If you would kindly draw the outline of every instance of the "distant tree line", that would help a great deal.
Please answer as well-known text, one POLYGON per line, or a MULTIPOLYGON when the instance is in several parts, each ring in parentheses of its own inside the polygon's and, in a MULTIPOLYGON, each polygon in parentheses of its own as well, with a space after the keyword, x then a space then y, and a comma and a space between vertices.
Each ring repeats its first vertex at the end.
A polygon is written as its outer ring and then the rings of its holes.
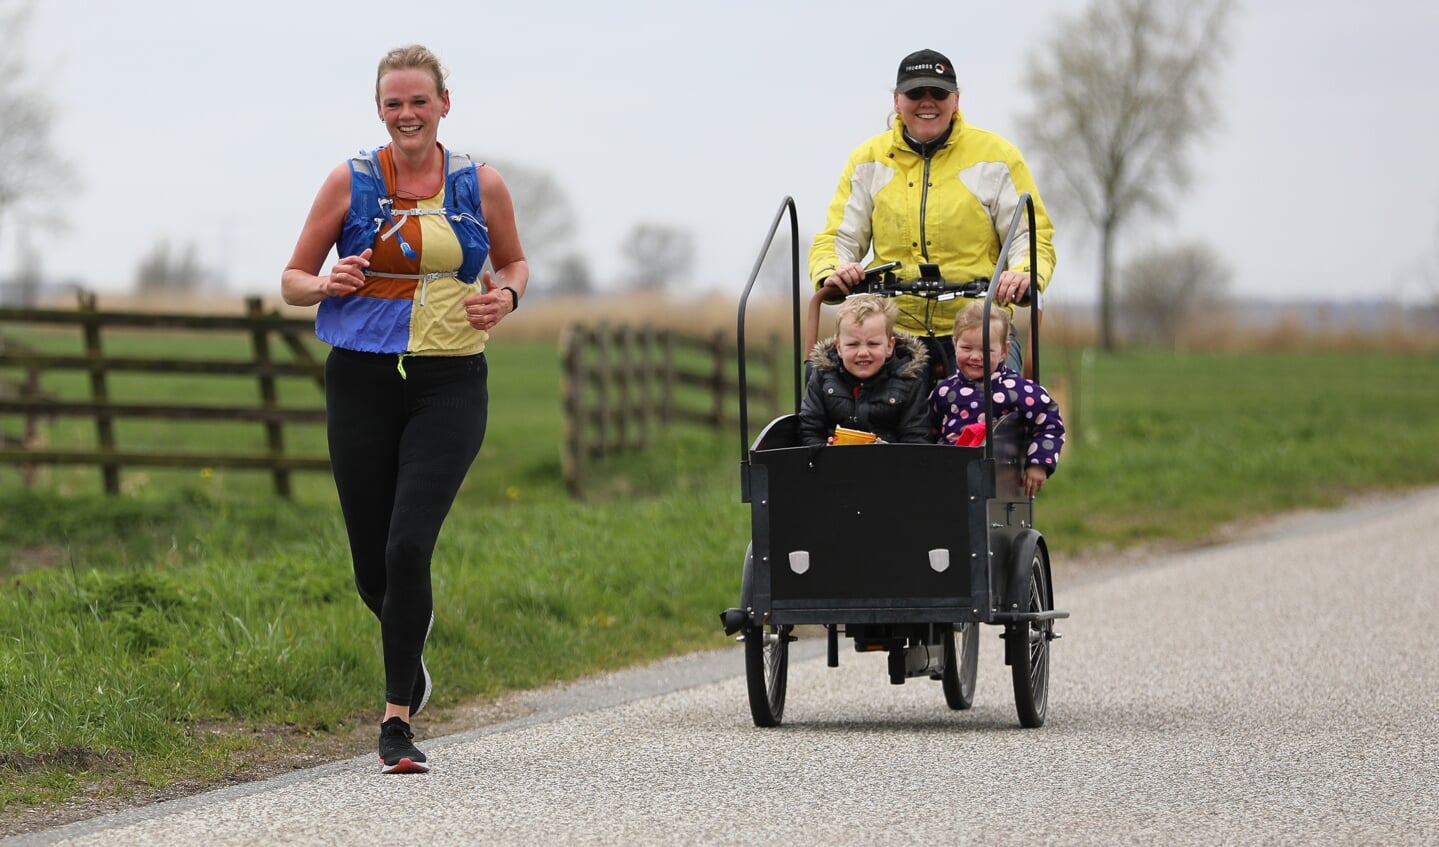
MULTIPOLYGON (((1168 214, 1193 180, 1193 151, 1218 122, 1217 77, 1229 52, 1236 0, 1091 0, 1082 11, 1054 19, 1050 35, 1027 57, 1025 82, 1032 103, 1020 120, 1022 147, 1045 169, 1044 196, 1064 229, 1077 224, 1098 256, 1100 345, 1107 350, 1118 346, 1121 299, 1129 337, 1149 341, 1174 339, 1188 321, 1227 298, 1234 274, 1214 246, 1191 241, 1138 249, 1123 259, 1119 244, 1152 219, 1168 214)), ((31 246, 35 231, 62 226, 61 215, 42 199, 75 187, 71 169, 56 151, 52 102, 36 79, 24 49, 35 0, 0 0, 0 237, 14 229, 18 260, 13 286, 36 292, 41 284, 41 252, 31 246)), ((588 257, 576 246, 577 214, 562 185, 550 173, 511 160, 493 162, 510 186, 522 239, 537 282, 534 293, 588 294, 600 288, 588 257)), ((659 221, 635 222, 615 246, 624 263, 609 286, 648 291, 682 287, 694 280, 697 244, 691 231, 659 221)), ((181 291, 220 282, 204 265, 193 242, 176 246, 162 236, 134 269, 134 287, 141 291, 181 291)), ((1419 262, 1411 279, 1439 314, 1439 234, 1419 262)), ((766 277, 789 279, 788 243, 782 256, 777 246, 761 268, 766 277)))

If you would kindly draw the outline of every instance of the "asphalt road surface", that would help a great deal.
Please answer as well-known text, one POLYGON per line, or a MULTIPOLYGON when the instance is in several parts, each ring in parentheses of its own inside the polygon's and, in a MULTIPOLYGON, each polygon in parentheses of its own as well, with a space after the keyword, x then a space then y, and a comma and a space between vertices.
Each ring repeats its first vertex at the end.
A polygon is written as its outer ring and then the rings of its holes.
POLYGON ((1019 728, 997 628, 984 627, 975 709, 950 712, 936 681, 889 685, 881 655, 856 655, 842 639, 840 668, 825 668, 820 637, 795 644, 785 724, 777 729, 756 729, 747 710, 741 649, 733 647, 532 695, 529 717, 425 744, 435 769, 425 776, 380 776, 370 756, 10 839, 5 844, 146 845, 755 844, 1439 844, 1439 667, 1434 632, 1439 573, 1439 489, 1361 507, 1281 521, 1261 537, 1196 553, 1160 558, 1055 586, 1057 605, 1073 612, 1053 646, 1049 721, 1036 731, 1019 728))

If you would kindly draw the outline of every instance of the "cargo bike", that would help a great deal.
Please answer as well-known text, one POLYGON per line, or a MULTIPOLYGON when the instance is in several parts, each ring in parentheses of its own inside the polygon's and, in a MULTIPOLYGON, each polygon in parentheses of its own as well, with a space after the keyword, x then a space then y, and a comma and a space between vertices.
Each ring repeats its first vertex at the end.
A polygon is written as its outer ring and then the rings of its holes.
MULTIPOLYGON (((1016 414, 990 426, 980 446, 879 443, 859 446, 805 446, 799 440, 798 419, 806 347, 801 345, 798 228, 792 198, 784 199, 739 302, 738 331, 742 502, 750 504, 752 537, 744 559, 739 606, 719 613, 726 632, 743 641, 748 698, 754 723, 762 728, 781 725, 784 714, 791 643, 804 634, 824 632, 828 667, 838 667, 840 636, 852 641, 855 652, 885 652, 891 684, 922 677, 939 682, 949 709, 969 709, 975 696, 980 625, 999 626, 1021 726, 1033 728, 1044 724, 1048 708, 1050 651, 1055 621, 1069 614, 1054 607, 1049 551, 1034 519, 1034 502, 1022 489, 1024 432, 1016 414), (794 411, 771 420, 749 443, 745 350, 746 310, 764 259, 786 214, 790 220, 791 318, 794 343, 794 411)), ((938 300, 960 297, 984 298, 986 313, 994 306, 988 280, 945 281, 931 264, 903 279, 904 268, 889 265, 872 268, 859 288, 886 296, 908 294, 938 300)), ((1034 202, 1025 194, 1001 248, 995 275, 1004 267, 1022 215, 1028 215, 1030 233, 1034 232, 1034 202)), ((1038 309, 1030 309, 1030 372, 1038 382, 1038 309)), ((986 397, 986 421, 993 421, 993 399, 986 397)), ((983 347, 989 349, 989 320, 984 321, 983 347)), ((1038 266, 1031 237, 1029 267, 1038 266)))

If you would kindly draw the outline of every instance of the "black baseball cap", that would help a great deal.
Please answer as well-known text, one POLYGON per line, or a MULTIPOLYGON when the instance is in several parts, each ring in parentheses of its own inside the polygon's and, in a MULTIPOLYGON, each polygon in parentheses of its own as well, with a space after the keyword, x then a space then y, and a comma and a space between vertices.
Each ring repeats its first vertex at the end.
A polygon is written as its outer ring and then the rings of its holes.
POLYGON ((925 49, 910 54, 901 61, 898 69, 896 91, 902 94, 916 88, 932 86, 951 92, 957 92, 957 80, 952 64, 943 54, 933 50, 925 49))

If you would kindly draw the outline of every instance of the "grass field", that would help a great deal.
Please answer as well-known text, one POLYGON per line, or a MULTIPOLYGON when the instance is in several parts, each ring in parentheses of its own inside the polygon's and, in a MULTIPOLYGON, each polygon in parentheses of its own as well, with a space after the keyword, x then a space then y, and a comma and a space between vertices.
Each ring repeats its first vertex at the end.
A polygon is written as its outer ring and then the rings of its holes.
MULTIPOLYGON (((280 724, 317 739, 378 721, 382 679, 377 626, 354 595, 342 527, 328 477, 302 474, 294 500, 275 499, 264 472, 126 472, 124 497, 103 497, 95 468, 48 469, 27 493, 13 468, 0 471, 0 807, 11 813, 84 795, 134 792, 175 782, 216 780, 243 770, 255 739, 236 728, 280 724)), ((601 462, 585 503, 571 501, 561 479, 558 353, 552 342, 497 343, 491 351, 491 431, 441 537, 434 564, 437 623, 426 657, 437 680, 436 713, 472 700, 725 642, 715 614, 736 600, 743 551, 749 536, 748 507, 739 501, 739 433, 672 428, 654 451, 601 462)), ((1145 544, 1200 541, 1228 522, 1298 508, 1334 506, 1357 492, 1439 484, 1439 452, 1431 448, 1439 405, 1439 356, 1354 351, 1215 354, 1132 352, 1103 356, 1060 350, 1047 358, 1045 382, 1065 385, 1071 435, 1060 468, 1037 506, 1038 521, 1062 570, 1064 558, 1145 544)), ((125 437, 171 444, 193 438, 196 447, 260 440, 259 429, 176 431, 158 424, 139 425, 125 437)), ((48 438, 90 438, 86 424, 57 422, 48 438)), ((184 388, 196 399, 226 399, 214 383, 184 388)), ((152 379, 123 387, 137 393, 174 391, 152 379)), ((323 450, 318 427, 295 443, 323 450)))

